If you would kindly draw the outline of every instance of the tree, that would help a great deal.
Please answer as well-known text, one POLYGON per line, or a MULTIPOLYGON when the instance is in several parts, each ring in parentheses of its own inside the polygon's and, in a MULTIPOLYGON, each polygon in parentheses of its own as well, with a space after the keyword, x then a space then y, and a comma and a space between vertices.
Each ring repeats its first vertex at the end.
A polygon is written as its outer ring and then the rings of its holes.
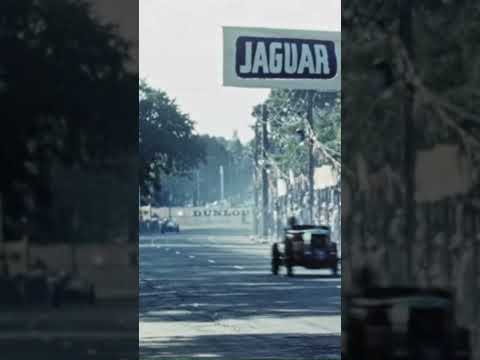
MULTIPOLYGON (((129 44, 118 35, 114 26, 110 24, 102 24, 94 18, 90 5, 81 0, 63 1, 7 0, 0 3, 0 43, 2 47, 2 56, 0 60, 0 102, 2 110, 2 121, 0 125, 0 159, 3 167, 0 188, 5 200, 7 238, 18 236, 17 226, 23 218, 41 217, 49 206, 53 191, 50 180, 52 165, 59 161, 65 164, 94 167, 102 166, 122 154, 134 152, 137 145, 131 134, 135 132, 135 109, 128 104, 138 85, 135 75, 126 70, 129 59, 129 44)), ((49 226, 47 221, 38 222, 49 226)))
POLYGON ((159 190, 161 175, 186 175, 204 159, 205 153, 204 146, 199 136, 195 134, 194 123, 187 114, 182 113, 179 109, 177 104, 162 91, 153 88, 141 81, 139 91, 139 125, 140 179, 143 196, 148 196, 159 190))
POLYGON ((225 197, 232 205, 243 204, 250 194, 252 179, 253 165, 248 146, 242 144, 239 139, 234 137, 230 140, 220 137, 215 137, 207 135, 201 135, 200 140, 204 147, 205 151, 205 160, 197 168, 193 169, 188 177, 182 176, 171 176, 166 179, 166 185, 160 193, 159 203, 164 206, 168 204, 170 196, 173 202, 171 204, 175 206, 183 206, 188 203, 211 203, 220 199, 220 179, 219 170, 222 165, 224 169, 225 193, 225 197), (197 189, 199 193, 199 197, 197 200, 197 189))
MULTIPOLYGON (((299 90, 272 90, 265 103, 268 114, 269 134, 269 154, 276 167, 285 175, 291 170, 296 175, 305 174, 307 167, 307 150, 306 143, 309 131, 306 120, 307 108, 307 91, 299 90)), ((334 160, 338 163, 340 159, 341 109, 339 94, 315 92, 313 99, 313 137, 317 144, 321 145, 329 156, 324 156, 323 151, 317 151, 316 162, 317 166, 329 164, 334 160)), ((262 117, 261 104, 254 108, 252 115, 258 119, 262 117)))

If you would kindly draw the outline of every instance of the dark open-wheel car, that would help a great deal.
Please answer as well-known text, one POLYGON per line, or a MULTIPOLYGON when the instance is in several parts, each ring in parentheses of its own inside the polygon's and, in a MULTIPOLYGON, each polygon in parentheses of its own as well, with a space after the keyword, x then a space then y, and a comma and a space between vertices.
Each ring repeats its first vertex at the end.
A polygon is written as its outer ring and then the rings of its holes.
POLYGON ((180 229, 180 227, 178 223, 172 218, 166 218, 161 225, 161 233, 172 232, 179 233, 180 229))
POLYGON ((277 242, 272 245, 271 264, 271 270, 273 275, 278 275, 281 266, 285 266, 287 271, 287 276, 292 276, 294 266, 300 266, 309 269, 330 269, 333 275, 337 275, 339 262, 337 244, 331 240, 331 229, 327 226, 301 225, 297 225, 287 230, 286 229, 282 242, 277 242))

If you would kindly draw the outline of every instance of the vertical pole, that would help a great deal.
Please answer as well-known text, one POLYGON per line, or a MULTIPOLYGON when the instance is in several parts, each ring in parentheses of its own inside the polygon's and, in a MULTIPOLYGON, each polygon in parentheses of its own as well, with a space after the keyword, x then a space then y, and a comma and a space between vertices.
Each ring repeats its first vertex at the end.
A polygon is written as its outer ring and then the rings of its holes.
MULTIPOLYGON (((314 193, 314 168, 313 145, 313 140, 310 136, 308 139, 308 220, 309 224, 313 224, 314 193)), ((313 101, 314 91, 310 90, 309 89, 307 97, 307 119, 310 129, 313 130, 313 101)))
MULTIPOLYGON (((416 224, 415 193, 415 140, 414 138, 415 130, 413 109, 414 103, 414 89, 409 86, 405 107, 405 118, 404 129, 405 133, 404 166, 406 190, 405 209, 405 217, 406 253, 407 259, 406 263, 407 269, 407 280, 410 284, 413 279, 412 259, 413 253, 413 246, 416 224)), ((401 10, 400 34, 407 49, 411 62, 414 58, 412 28, 413 0, 407 0, 405 4, 402 3, 401 10)))
POLYGON ((196 173, 196 201, 195 206, 200 206, 200 178, 199 171, 197 168, 196 173))
POLYGON ((280 238, 280 205, 279 194, 278 179, 280 179, 280 175, 277 169, 276 176, 275 186, 274 193, 274 202, 273 207, 275 214, 275 224, 274 233, 277 240, 280 238))
POLYGON ((255 142, 254 147, 255 145, 254 152, 254 192, 254 234, 257 236, 259 232, 258 219, 258 201, 259 203, 258 180, 259 177, 258 172, 259 148, 260 139, 259 138, 259 132, 258 119, 256 119, 255 124, 255 142))
POLYGON ((172 216, 171 215, 173 196, 171 192, 171 188, 170 179, 167 180, 168 188, 168 214, 169 220, 172 216))
POLYGON ((224 199, 224 172, 223 165, 220 165, 219 169, 220 177, 220 199, 223 203, 224 199))
POLYGON ((267 170, 266 166, 267 162, 268 140, 267 136, 267 123, 268 119, 267 106, 263 104, 262 119, 262 177, 262 234, 263 238, 268 238, 268 228, 269 224, 268 217, 268 204, 269 200, 268 187, 268 183, 267 170))

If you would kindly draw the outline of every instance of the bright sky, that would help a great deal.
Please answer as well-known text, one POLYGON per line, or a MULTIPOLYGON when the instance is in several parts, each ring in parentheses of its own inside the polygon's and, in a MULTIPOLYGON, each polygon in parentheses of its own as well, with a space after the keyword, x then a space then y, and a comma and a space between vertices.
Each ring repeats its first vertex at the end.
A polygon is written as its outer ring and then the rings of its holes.
POLYGON ((188 113, 195 122, 198 132, 230 138, 236 129, 242 141, 250 140, 254 135, 249 127, 253 122, 251 115, 252 107, 266 98, 269 89, 226 88, 222 86, 222 26, 270 27, 274 28, 337 31, 341 29, 341 0, 140 0, 139 49, 140 76, 146 79, 149 84, 166 92, 171 98, 175 98, 182 111, 188 113))

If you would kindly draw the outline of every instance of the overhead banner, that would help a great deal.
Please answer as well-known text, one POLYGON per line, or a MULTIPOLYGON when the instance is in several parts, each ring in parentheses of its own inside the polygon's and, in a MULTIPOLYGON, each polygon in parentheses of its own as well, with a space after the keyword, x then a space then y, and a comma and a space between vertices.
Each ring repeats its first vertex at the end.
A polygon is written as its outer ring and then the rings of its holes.
POLYGON ((259 88, 273 88, 306 89, 337 92, 341 90, 341 32, 333 32, 271 29, 255 28, 223 27, 224 45, 224 72, 224 86, 259 88))
POLYGON ((220 207, 210 208, 205 207, 179 208, 173 207, 175 208, 153 208, 151 211, 161 218, 166 218, 170 216, 174 217, 181 229, 184 228, 202 228, 206 227, 215 228, 228 228, 232 229, 245 228, 251 229, 253 225, 253 211, 250 207, 235 208, 220 207))

